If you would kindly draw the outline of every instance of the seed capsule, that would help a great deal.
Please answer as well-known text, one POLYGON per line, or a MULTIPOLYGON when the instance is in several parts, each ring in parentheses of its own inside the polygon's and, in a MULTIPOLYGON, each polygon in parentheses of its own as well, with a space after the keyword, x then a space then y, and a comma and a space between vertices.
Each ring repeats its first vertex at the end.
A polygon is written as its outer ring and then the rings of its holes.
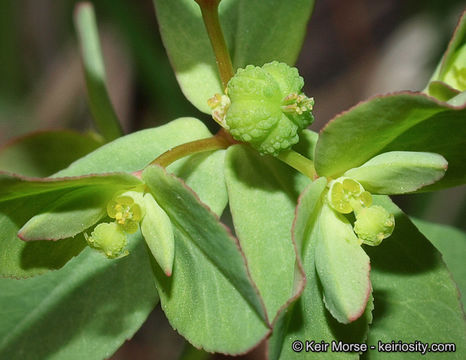
POLYGON ((375 205, 360 210, 356 215, 356 220, 354 224, 354 231, 362 241, 364 243, 368 245, 375 246, 379 245, 383 240, 391 235, 394 229, 395 223, 394 216, 382 207, 377 205, 375 205))
POLYGON ((85 232, 84 234, 87 241, 90 246, 96 249, 101 251, 109 258, 114 258, 127 255, 128 251, 124 249, 127 243, 127 236, 119 225, 115 223, 102 223, 97 225, 89 237, 85 232))
POLYGON ((213 109, 213 115, 219 123, 229 130, 231 134, 236 140, 249 143, 262 154, 268 154, 277 155, 282 151, 289 149, 299 141, 299 131, 310 125, 314 119, 311 112, 314 104, 314 100, 305 96, 301 91, 304 83, 296 68, 275 61, 259 67, 249 65, 243 69, 238 69, 237 73, 229 82, 226 91, 230 101, 228 101, 218 94, 211 99, 209 103, 213 109))

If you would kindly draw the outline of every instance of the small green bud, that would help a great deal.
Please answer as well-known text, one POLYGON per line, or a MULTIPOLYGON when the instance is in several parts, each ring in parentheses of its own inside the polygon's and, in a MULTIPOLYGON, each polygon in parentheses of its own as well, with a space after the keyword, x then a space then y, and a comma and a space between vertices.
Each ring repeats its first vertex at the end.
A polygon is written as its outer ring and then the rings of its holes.
POLYGON ((287 150, 299 141, 298 132, 313 123, 313 116, 311 112, 315 100, 306 96, 301 92, 304 82, 297 69, 275 61, 259 67, 249 65, 243 69, 239 69, 234 77, 229 81, 226 91, 229 98, 229 102, 220 95, 216 95, 209 102, 213 110, 213 115, 216 120, 225 126, 236 140, 249 143, 262 154, 270 154, 277 155, 282 151, 287 150))
POLYGON ((115 258, 127 255, 128 251, 124 249, 127 243, 127 239, 126 235, 122 229, 118 224, 114 223, 102 223, 97 225, 89 237, 85 232, 84 235, 88 243, 91 247, 101 251, 109 258, 115 258))
POLYGON ((138 229, 138 225, 143 217, 143 209, 137 202, 142 196, 139 192, 129 191, 128 192, 115 196, 107 205, 107 213, 109 217, 114 218, 126 233, 135 233, 138 229))
POLYGON ((391 235, 394 229, 395 223, 394 216, 381 206, 375 205, 366 208, 362 208, 356 215, 356 220, 354 224, 354 231, 362 241, 364 243, 368 245, 375 246, 379 245, 383 240, 391 235))

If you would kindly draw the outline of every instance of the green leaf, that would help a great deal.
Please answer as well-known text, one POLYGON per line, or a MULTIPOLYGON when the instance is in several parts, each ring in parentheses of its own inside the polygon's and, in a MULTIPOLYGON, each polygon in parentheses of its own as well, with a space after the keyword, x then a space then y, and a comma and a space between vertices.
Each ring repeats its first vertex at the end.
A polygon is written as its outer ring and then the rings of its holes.
MULTIPOLYGON (((36 215, 72 188, 42 193, 29 198, 18 198, 0 203, 0 276, 15 277, 28 277, 43 273, 48 270, 60 268, 71 258, 79 253, 86 244, 82 239, 66 239, 55 242, 39 241, 25 243, 17 237, 18 230, 31 218, 36 215)), ((114 172, 134 172, 141 169, 165 151, 182 143, 211 136, 204 124, 195 118, 180 118, 160 127, 137 132, 104 145, 95 151, 78 160, 69 167, 54 175, 58 177, 65 177, 114 172)), ((214 207, 220 214, 226 203, 226 189, 223 181, 222 152, 211 154, 199 154, 177 161, 169 167, 170 171, 179 173, 200 195, 202 199, 218 199, 214 207)), ((126 176, 133 180, 140 181, 128 174, 126 176)), ((22 182, 15 177, 14 181, 22 182)))
POLYGON ((79 188, 86 188, 91 189, 101 186, 118 188, 133 187, 141 184, 141 181, 136 177, 130 174, 125 173, 103 174, 97 174, 71 177, 53 178, 31 178, 0 172, 0 202, 18 198, 29 197, 44 193, 54 192, 66 189, 72 190, 79 188))
MULTIPOLYGON (((87 174, 97 174, 113 172, 135 172, 141 170, 157 157, 169 149, 184 143, 212 136, 212 135, 203 123, 198 119, 186 117, 174 120, 163 126, 139 131, 125 136, 106 144, 93 152, 71 164, 69 168, 62 170, 52 177, 79 176, 87 174)), ((180 168, 191 158, 187 158, 177 161, 171 168, 173 172, 180 168)))
MULTIPOLYGON (((430 84, 434 81, 443 81, 448 80, 448 76, 452 66, 457 60, 458 54, 458 49, 463 46, 466 42, 466 11, 464 11, 461 17, 458 22, 457 26, 448 46, 448 47, 443 56, 428 85, 428 93, 431 95, 436 96, 430 92, 430 84)), ((447 85, 452 85, 447 82, 447 85)), ((464 60, 463 63, 464 66, 464 60)))
POLYGON ((60 240, 55 242, 43 241, 24 242, 17 237, 18 230, 24 223, 44 208, 64 194, 64 190, 60 192, 43 194, 34 197, 34 201, 24 198, 12 200, 0 203, 0 277, 10 277, 21 278, 34 276, 45 272, 49 270, 61 268, 68 261, 73 257, 79 254, 86 245, 85 239, 81 236, 76 238, 60 240))
POLYGON ((172 326, 195 346, 206 350, 234 354, 245 352, 259 342, 268 332, 265 311, 258 293, 249 276, 243 256, 236 242, 214 215, 200 202, 193 192, 174 177, 169 175, 159 166, 150 166, 144 171, 142 176, 157 202, 169 216, 174 228, 176 250, 172 276, 168 277, 160 271, 158 266, 154 268, 158 288, 163 308, 172 326))
POLYGON ((257 285, 266 305, 267 313, 271 321, 276 317, 278 312, 295 294, 293 287, 296 256, 291 237, 291 230, 297 198, 300 191, 309 181, 275 158, 261 156, 253 150, 243 145, 236 145, 229 148, 225 160, 225 174, 230 203, 230 207, 236 232, 248 263, 252 278, 257 285))
POLYGON ((185 181, 188 186, 194 190, 202 202, 209 205, 210 209, 216 214, 220 216, 227 205, 228 199, 227 191, 224 179, 224 166, 225 150, 218 150, 216 151, 197 154, 189 157, 189 160, 184 162, 180 167, 179 161, 167 167, 168 171, 172 172, 185 181))
MULTIPOLYGON (((236 68, 245 66, 249 64, 260 65, 275 60, 293 65, 298 57, 306 31, 307 23, 313 10, 314 0, 295 0, 291 7, 289 3, 278 0, 273 0, 265 2, 260 0, 237 0, 237 22, 235 29, 230 28, 230 39, 234 36, 235 42, 232 50, 233 56, 233 63, 236 68)), ((229 27, 228 23, 234 26, 231 21, 225 20, 225 27, 229 27)))
POLYGON ((378 155, 368 161, 359 167, 351 169, 345 172, 344 176, 352 178, 358 181, 368 191, 375 194, 400 194, 415 191, 424 186, 435 182, 443 177, 448 166, 446 160, 440 155, 432 153, 397 151, 393 151, 378 155))
POLYGON ((101 141, 94 135, 90 133, 84 134, 66 130, 59 130, 34 133, 12 140, 0 149, 0 170, 32 177, 46 177, 66 167, 74 161, 96 149, 101 145, 101 141))
MULTIPOLYGON (((342 341, 346 343, 362 343, 365 339, 371 319, 372 302, 369 303, 363 316, 350 324, 344 325, 336 321, 325 308, 322 289, 315 267, 315 254, 316 244, 319 240, 319 215, 322 207, 321 196, 327 181, 321 177, 308 186, 300 196, 293 229, 293 236, 302 259, 307 281, 302 295, 283 315, 276 325, 272 336, 269 341, 269 352, 271 360, 299 358, 304 356, 305 349, 302 353, 295 353, 292 348, 293 342, 297 340, 304 342, 308 340, 317 342, 324 341, 328 343, 342 341)), ((359 359, 358 353, 333 353, 330 348, 326 351, 314 355, 319 358, 342 359, 359 359)))
POLYGON ((459 94, 460 91, 451 87, 445 83, 441 81, 436 80, 429 83, 427 90, 427 93, 432 96, 440 100, 441 101, 447 101, 459 94))
POLYGON ((97 223, 100 219, 106 215, 106 205, 111 199, 116 189, 112 190, 107 187, 93 187, 89 189, 81 189, 73 190, 65 194, 55 201, 41 213, 33 217, 19 230, 18 235, 21 239, 26 241, 35 240, 54 240, 63 239, 77 235, 97 223))
MULTIPOLYGON (((306 30, 306 25, 314 4, 314 0, 297 0, 291 6, 286 2, 275 0, 265 2, 260 0, 223 0, 219 7, 220 21, 222 25, 223 31, 232 59, 234 69, 251 64, 259 66, 271 61, 276 60, 292 65, 296 61, 306 30)), ((203 23, 199 6, 192 0, 154 0, 161 35, 177 77, 179 83, 185 96, 200 110, 210 114, 211 110, 207 105, 207 100, 215 94, 223 92, 213 52, 203 23)))
POLYGON ((465 106, 466 104, 466 91, 464 91, 449 99, 447 103, 450 105, 455 106, 465 106))
POLYGON ((146 242, 152 254, 159 265, 167 276, 171 276, 174 261, 175 249, 174 237, 172 227, 170 220, 164 211, 160 207, 150 193, 144 194, 144 202, 145 214, 141 224, 141 231, 146 242))
POLYGON ((102 56, 93 5, 90 3, 79 3, 76 8, 74 20, 81 48, 81 53, 84 69, 90 109, 97 127, 105 140, 110 141, 122 136, 121 126, 113 107, 106 88, 106 79, 104 62, 102 56))
POLYGON ((117 260, 109 260, 93 249, 88 248, 79 256, 69 262, 63 269, 34 278, 25 280, 0 279, 0 358, 12 360, 57 359, 99 359, 108 358, 128 339, 134 335, 158 302, 149 257, 140 234, 134 234, 130 239, 131 255, 117 260))
POLYGON ((466 252, 466 234, 458 229, 450 226, 432 223, 418 219, 411 219, 419 229, 440 252, 457 285, 460 291, 463 308, 466 308, 466 268, 464 265, 464 255, 466 252))
MULTIPOLYGON (((438 252, 399 209, 385 196, 375 196, 374 201, 396 215, 396 226, 392 236, 385 240, 380 246, 366 249, 371 259, 372 268, 371 275, 375 302, 374 321, 369 334, 368 344, 377 346, 377 341, 386 342, 397 341, 412 342, 416 340, 426 343, 456 343, 456 353, 448 353, 448 359, 462 359, 466 349, 466 327, 456 287, 438 252)), ((419 359, 419 353, 394 353, 392 357, 403 359, 419 359)), ((373 351, 368 354, 369 359, 386 359, 386 353, 373 351)))
POLYGON ((318 239, 316 243, 315 256, 316 268, 323 287, 324 301, 331 314, 340 322, 346 324, 359 318, 363 313, 371 293, 370 270, 369 258, 361 247, 350 223, 344 216, 331 209, 327 204, 323 204, 318 224, 318 239))
MULTIPOLYGON (((17 284, 26 284, 16 292, 11 288, 0 288, 0 296, 11 296, 4 301, 12 305, 35 300, 27 309, 2 307, 6 315, 2 317, 6 332, 10 331, 17 322, 22 324, 15 333, 7 338, 0 334, 6 350, 0 349, 1 358, 15 359, 11 354, 18 353, 17 358, 23 359, 34 358, 107 358, 128 338, 132 336, 149 314, 157 300, 153 284, 152 269, 148 262, 148 252, 139 233, 130 237, 130 255, 119 260, 109 260, 94 250, 88 248, 60 271, 51 273, 17 284), (36 305, 44 299, 44 311, 36 305), (55 287, 46 287, 49 278, 55 287)), ((163 152, 181 143, 211 136, 205 126, 197 119, 183 118, 159 128, 145 130, 119 139, 102 147, 71 165, 55 176, 79 176, 87 174, 121 171, 133 172, 141 169, 163 152)), ((30 217, 64 194, 66 190, 35 195, 37 201, 26 207, 22 203, 24 198, 7 201, 0 203, 0 225, 5 220, 11 232, 5 234, 8 241, 0 241, 0 267, 6 259, 15 258, 10 265, 19 271, 23 271, 21 260, 22 249, 17 247, 14 251, 4 250, 3 244, 8 244, 11 239, 27 247, 41 245, 28 252, 29 259, 43 271, 49 264, 38 264, 48 251, 55 251, 71 239, 60 240, 56 242, 39 241, 28 243, 18 240, 16 236, 17 229, 30 217)), ((211 206, 222 212, 226 197, 222 171, 223 151, 212 154, 202 154, 180 160, 170 166, 170 170, 182 173, 188 183, 197 186, 209 186, 217 203, 211 206), (218 176, 207 181, 209 173, 218 176), (221 170, 212 171, 215 167, 221 170), (192 165, 187 163, 193 159, 192 165)), ((70 240, 72 244, 86 246, 81 236, 70 240)), ((4 227, 0 226, 0 232, 4 232, 4 227)), ((213 279, 207 276, 209 283, 213 279)))
POLYGON ((443 156, 448 162, 449 168, 444 178, 433 185, 425 187, 423 191, 443 188, 458 185, 466 182, 466 174, 462 166, 466 161, 466 153, 464 149, 464 140, 466 136, 466 128, 463 123, 466 113, 466 107, 453 107, 445 103, 440 103, 432 98, 416 93, 398 93, 384 96, 378 96, 364 102, 337 116, 323 129, 316 147, 316 156, 315 163, 318 174, 324 176, 338 177, 348 170, 360 166, 370 159, 379 154, 391 151, 416 151, 437 153, 443 156))

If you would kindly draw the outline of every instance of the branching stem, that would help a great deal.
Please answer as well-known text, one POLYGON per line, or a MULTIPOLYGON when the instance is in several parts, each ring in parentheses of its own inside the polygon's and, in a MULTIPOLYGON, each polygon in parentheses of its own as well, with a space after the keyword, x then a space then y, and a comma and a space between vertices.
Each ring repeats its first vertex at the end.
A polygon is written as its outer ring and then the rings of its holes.
POLYGON ((307 158, 293 150, 288 150, 281 153, 277 156, 279 159, 300 172, 308 177, 313 181, 317 176, 313 161, 307 158))
POLYGON ((223 34, 219 20, 218 11, 218 7, 221 0, 194 0, 199 4, 206 29, 213 49, 215 54, 216 60, 222 83, 224 90, 227 86, 228 82, 234 74, 234 72, 230 56, 223 34))
POLYGON ((226 132, 221 130, 213 137, 197 140, 179 145, 169 150, 162 154, 149 164, 152 165, 156 164, 161 166, 166 167, 177 160, 190 155, 201 152, 210 151, 227 148, 234 143, 226 132))

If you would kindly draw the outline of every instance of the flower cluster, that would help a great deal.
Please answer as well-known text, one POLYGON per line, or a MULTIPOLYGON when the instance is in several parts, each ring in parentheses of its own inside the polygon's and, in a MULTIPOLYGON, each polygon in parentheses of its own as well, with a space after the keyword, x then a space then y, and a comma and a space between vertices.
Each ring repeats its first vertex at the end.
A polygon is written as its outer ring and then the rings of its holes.
POLYGON ((329 190, 327 194, 327 200, 331 207, 336 211, 343 214, 355 213, 356 220, 354 224, 354 231, 362 243, 373 246, 379 245, 383 240, 392 234, 395 224, 394 216, 388 212, 385 208, 377 205, 372 205, 372 194, 366 191, 358 181, 347 177, 341 177, 329 183, 329 190))
POLYGON ((136 232, 144 215, 144 207, 141 205, 142 201, 142 194, 135 191, 130 191, 116 195, 107 205, 106 210, 109 217, 116 220, 111 223, 101 223, 95 227, 90 236, 85 233, 85 237, 89 245, 93 248, 103 252, 109 258, 116 258, 128 255, 129 252, 125 249, 127 242, 127 234, 131 234, 136 232))

